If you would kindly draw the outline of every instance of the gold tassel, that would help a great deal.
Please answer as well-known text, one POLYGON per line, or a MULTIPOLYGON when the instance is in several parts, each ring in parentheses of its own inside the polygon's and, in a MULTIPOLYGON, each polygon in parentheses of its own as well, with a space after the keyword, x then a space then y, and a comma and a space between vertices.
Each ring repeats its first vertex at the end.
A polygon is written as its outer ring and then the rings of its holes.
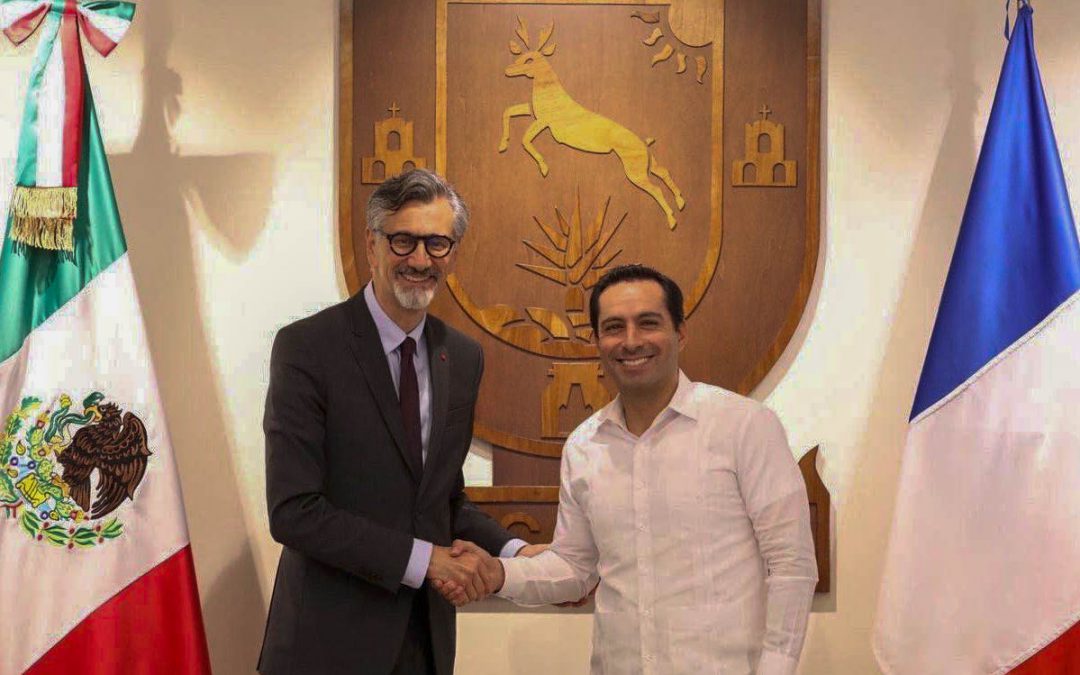
POLYGON ((73 240, 74 222, 77 211, 77 187, 40 187, 16 186, 12 201, 12 240, 29 246, 44 249, 70 252, 74 250, 73 240))
POLYGON ((16 216, 48 218, 56 218, 74 220, 77 212, 77 187, 34 187, 17 185, 12 200, 12 210, 16 216))
POLYGON ((72 252, 74 248, 73 242, 74 220, 13 216, 11 236, 13 241, 33 247, 50 250, 72 252))

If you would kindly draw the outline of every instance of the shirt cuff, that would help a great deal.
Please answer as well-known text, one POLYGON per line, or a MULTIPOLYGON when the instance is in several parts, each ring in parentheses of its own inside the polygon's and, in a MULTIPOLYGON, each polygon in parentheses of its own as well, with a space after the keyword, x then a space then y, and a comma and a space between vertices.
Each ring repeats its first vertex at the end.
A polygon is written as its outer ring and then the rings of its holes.
POLYGON ((516 538, 515 538, 508 541, 501 550, 499 556, 501 558, 510 558, 515 557, 522 548, 527 545, 526 541, 516 538))
POLYGON ((495 596, 513 601, 515 596, 520 594, 523 583, 517 563, 522 562, 515 560, 506 560, 501 563, 504 571, 504 581, 502 587, 494 593, 495 596))
POLYGON ((778 652, 763 650, 760 659, 757 670, 755 671, 756 675, 793 675, 796 671, 798 663, 798 659, 778 652))
POLYGON ((418 590, 422 585, 426 575, 433 549, 433 543, 414 538, 410 556, 402 582, 402 584, 418 590))

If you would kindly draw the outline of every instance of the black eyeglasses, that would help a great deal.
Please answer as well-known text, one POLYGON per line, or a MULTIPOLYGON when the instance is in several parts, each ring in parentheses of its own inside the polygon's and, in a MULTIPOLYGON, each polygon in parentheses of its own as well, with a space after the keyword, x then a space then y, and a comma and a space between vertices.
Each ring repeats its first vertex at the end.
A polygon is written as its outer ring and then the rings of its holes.
POLYGON ((416 248, 419 242, 423 242, 427 255, 437 259, 445 257, 450 253, 456 242, 453 238, 440 235, 417 236, 402 232, 389 234, 378 232, 387 239, 392 252, 401 257, 410 255, 416 248))

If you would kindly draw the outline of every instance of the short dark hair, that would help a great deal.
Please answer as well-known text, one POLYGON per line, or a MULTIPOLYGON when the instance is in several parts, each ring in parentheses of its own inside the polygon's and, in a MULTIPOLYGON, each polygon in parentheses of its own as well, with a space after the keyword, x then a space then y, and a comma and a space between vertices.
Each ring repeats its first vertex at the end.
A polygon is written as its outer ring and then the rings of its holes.
POLYGON ((598 334, 599 308, 599 298, 606 289, 615 284, 634 281, 649 280, 656 282, 663 290, 666 307, 676 329, 684 323, 683 293, 676 282, 662 273, 650 267, 640 264, 628 264, 613 268, 603 275, 594 287, 589 301, 590 323, 595 335, 598 334))
POLYGON ((415 201, 426 204, 430 203, 439 198, 447 199, 454 213, 453 229, 454 239, 461 239, 468 225, 469 215, 468 209, 463 200, 455 189, 446 179, 427 169, 416 168, 388 179, 381 183, 368 200, 366 208, 367 229, 377 233, 381 232, 385 219, 399 210, 407 203, 415 201))

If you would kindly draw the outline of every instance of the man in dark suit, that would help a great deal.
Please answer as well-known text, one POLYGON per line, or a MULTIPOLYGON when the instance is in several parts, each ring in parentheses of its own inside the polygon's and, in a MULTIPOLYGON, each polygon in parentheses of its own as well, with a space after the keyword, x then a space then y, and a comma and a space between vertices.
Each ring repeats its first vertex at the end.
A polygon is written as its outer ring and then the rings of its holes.
POLYGON ((469 446, 484 357, 478 344, 425 312, 437 288, 454 263, 455 247, 465 233, 469 213, 453 187, 431 171, 415 170, 383 182, 368 201, 367 253, 373 281, 351 299, 283 328, 275 338, 265 415, 267 494, 271 534, 283 545, 259 665, 262 674, 451 675, 455 652, 455 609, 430 582, 448 580, 466 587, 472 600, 495 590, 485 587, 478 556, 449 548, 455 539, 472 541, 491 555, 512 556, 524 546, 465 498, 462 468, 469 446))

